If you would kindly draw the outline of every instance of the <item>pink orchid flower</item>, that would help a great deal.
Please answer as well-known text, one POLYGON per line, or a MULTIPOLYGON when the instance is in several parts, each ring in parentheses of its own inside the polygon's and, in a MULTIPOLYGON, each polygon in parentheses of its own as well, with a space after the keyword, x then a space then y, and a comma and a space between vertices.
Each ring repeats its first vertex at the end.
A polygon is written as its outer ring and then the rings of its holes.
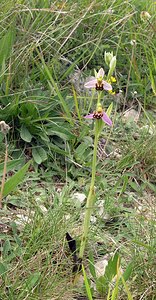
POLYGON ((103 110, 101 105, 96 109, 98 110, 93 113, 87 115, 83 118, 94 119, 102 119, 107 125, 112 126, 112 122, 110 118, 108 116, 103 110))
POLYGON ((100 69, 97 74, 95 78, 91 80, 86 83, 85 83, 84 87, 87 88, 95 88, 97 90, 112 90, 112 86, 107 82, 103 80, 104 76, 105 73, 103 68, 100 68, 100 69))

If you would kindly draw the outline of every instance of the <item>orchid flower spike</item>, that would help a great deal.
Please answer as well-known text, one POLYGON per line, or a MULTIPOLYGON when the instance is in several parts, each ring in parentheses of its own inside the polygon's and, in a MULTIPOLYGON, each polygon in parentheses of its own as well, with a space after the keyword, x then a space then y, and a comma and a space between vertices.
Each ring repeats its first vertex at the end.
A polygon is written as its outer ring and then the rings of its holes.
POLYGON ((112 122, 110 118, 108 116, 103 110, 101 104, 98 104, 97 109, 94 113, 86 115, 84 118, 93 119, 102 119, 107 125, 112 126, 112 122))
POLYGON ((100 69, 97 74, 95 78, 96 79, 93 79, 89 81, 86 83, 85 83, 84 87, 87 88, 95 88, 97 90, 101 90, 99 91, 106 90, 112 90, 112 86, 107 82, 103 80, 104 76, 105 73, 103 68, 100 68, 100 69))

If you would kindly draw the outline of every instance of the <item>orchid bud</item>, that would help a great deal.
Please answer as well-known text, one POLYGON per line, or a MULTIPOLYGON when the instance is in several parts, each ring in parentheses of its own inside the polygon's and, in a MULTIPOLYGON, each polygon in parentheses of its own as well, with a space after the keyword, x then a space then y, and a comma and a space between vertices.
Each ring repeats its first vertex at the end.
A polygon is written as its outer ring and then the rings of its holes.
POLYGON ((108 81, 110 79, 115 69, 116 65, 116 56, 113 56, 110 62, 109 66, 109 70, 107 78, 108 81))
POLYGON ((106 64, 109 66, 111 61, 113 57, 113 51, 111 52, 106 52, 106 50, 104 55, 106 64))

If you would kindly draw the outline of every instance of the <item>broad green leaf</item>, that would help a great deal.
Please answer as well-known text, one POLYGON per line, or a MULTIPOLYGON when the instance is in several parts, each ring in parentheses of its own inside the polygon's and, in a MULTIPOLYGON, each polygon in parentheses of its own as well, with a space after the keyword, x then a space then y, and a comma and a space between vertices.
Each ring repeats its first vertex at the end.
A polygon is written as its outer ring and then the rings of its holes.
POLYGON ((42 162, 42 158, 39 152, 38 148, 33 148, 32 151, 32 155, 34 159, 34 160, 37 164, 41 164, 42 162))
POLYGON ((42 132, 40 133, 38 133, 38 135, 41 139, 43 141, 49 143, 50 141, 50 140, 46 133, 42 132))
MULTIPOLYGON (((14 169, 15 168, 23 163, 23 159, 17 159, 7 162, 7 172, 14 169)), ((1 163, 0 166, 0 176, 2 176, 3 175, 4 163, 1 163)))
POLYGON ((119 257, 118 253, 114 253, 116 254, 108 261, 108 265, 106 267, 104 275, 99 277, 97 280, 96 285, 97 291, 102 295, 103 295, 107 292, 109 285, 109 284, 112 280, 115 275, 116 275, 117 271, 117 266, 119 257))
POLYGON ((36 273, 30 275, 25 284, 27 289, 30 291, 37 283, 38 279, 39 280, 41 273, 40 272, 36 272, 36 273))
POLYGON ((140 190, 140 185, 139 187, 137 183, 136 185, 136 182, 130 180, 129 182, 128 182, 132 189, 135 191, 139 192, 140 190))
POLYGON ((20 130, 20 136, 23 140, 27 142, 31 142, 33 136, 31 134, 25 125, 22 125, 21 129, 20 130))
POLYGON ((83 140, 85 141, 83 142, 75 149, 75 153, 77 156, 81 156, 81 158, 86 149, 88 149, 91 145, 92 147, 92 139, 85 138, 87 139, 83 140))
POLYGON ((17 187, 19 183, 21 183, 30 165, 32 161, 31 160, 29 161, 15 174, 5 183, 3 193, 3 197, 7 196, 10 193, 17 187))
POLYGON ((77 156, 82 156, 84 152, 88 147, 88 145, 84 142, 82 143, 76 148, 75 153, 77 156))
POLYGON ((104 276, 106 276, 108 278, 109 282, 111 281, 116 274, 117 272, 117 265, 119 257, 118 253, 114 253, 116 254, 108 261, 108 265, 106 267, 104 276))
POLYGON ((2 276, 7 270, 6 266, 1 262, 0 263, 0 276, 2 276))
POLYGON ((38 150, 38 152, 42 160, 42 162, 46 160, 47 160, 47 152, 43 149, 45 148, 39 147, 38 150))
POLYGON ((129 263, 125 271, 122 275, 122 276, 126 282, 128 280, 131 274, 133 269, 133 265, 134 265, 132 261, 131 263, 129 263))
POLYGON ((65 128, 63 126, 65 126, 63 123, 62 127, 60 126, 53 126, 49 129, 47 129, 47 134, 50 135, 54 135, 58 136, 63 139, 66 140, 70 140, 75 138, 75 135, 73 134, 65 128))
POLYGON ((109 285, 109 283, 108 279, 104 276, 101 276, 97 279, 96 284, 96 289, 100 294, 101 295, 103 296, 104 295, 107 293, 109 285))
POLYGON ((94 279, 96 279, 96 274, 95 268, 94 264, 95 266, 93 254, 90 250, 89 255, 89 269, 91 274, 94 279))
POLYGON ((56 151, 54 152, 67 156, 70 154, 68 152, 61 149, 59 147, 52 143, 49 144, 50 149, 56 151))
POLYGON ((37 164, 41 164, 43 161, 47 160, 47 154, 45 150, 43 149, 45 148, 39 147, 35 148, 33 148, 32 151, 32 155, 34 159, 34 160, 37 164))
POLYGON ((3 255, 4 257, 7 256, 9 251, 11 251, 12 247, 11 246, 10 240, 8 239, 4 242, 3 247, 3 255))

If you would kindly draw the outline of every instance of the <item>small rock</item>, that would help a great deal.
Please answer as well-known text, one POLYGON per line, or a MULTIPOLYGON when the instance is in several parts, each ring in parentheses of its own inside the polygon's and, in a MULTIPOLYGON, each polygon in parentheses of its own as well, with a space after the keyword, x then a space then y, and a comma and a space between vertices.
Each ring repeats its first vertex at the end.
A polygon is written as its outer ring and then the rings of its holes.
POLYGON ((90 221, 92 224, 95 224, 97 220, 98 219, 94 216, 91 216, 90 221))
POLYGON ((99 278, 99 277, 104 275, 106 267, 108 264, 108 259, 109 261, 108 255, 105 255, 103 258, 103 259, 98 260, 95 264, 95 270, 97 278, 99 278))
POLYGON ((98 215, 101 216, 103 215, 104 211, 104 201, 103 200, 99 200, 97 203, 98 211, 98 215))
POLYGON ((130 109, 126 111, 125 111, 122 118, 124 120, 122 121, 129 122, 133 122, 137 123, 139 119, 140 113, 141 112, 139 112, 134 109, 130 109))
POLYGON ((28 223, 30 223, 30 218, 26 215, 21 214, 17 214, 16 217, 17 219, 15 221, 16 225, 22 228, 28 223))
POLYGON ((76 204, 82 205, 83 204, 85 199, 86 199, 86 195, 82 193, 77 192, 73 194, 72 199, 72 200, 76 202, 76 204))

